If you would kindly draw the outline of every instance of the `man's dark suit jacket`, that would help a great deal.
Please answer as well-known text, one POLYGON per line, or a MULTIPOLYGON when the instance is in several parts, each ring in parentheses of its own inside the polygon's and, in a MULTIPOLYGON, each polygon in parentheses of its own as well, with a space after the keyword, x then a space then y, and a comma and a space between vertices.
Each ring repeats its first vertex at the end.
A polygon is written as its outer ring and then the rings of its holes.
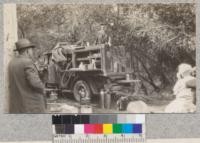
POLYGON ((8 67, 9 89, 9 109, 10 113, 44 113, 45 111, 45 106, 44 89, 44 85, 41 81, 37 70, 36 67, 31 59, 21 56, 19 56, 11 60, 8 67))

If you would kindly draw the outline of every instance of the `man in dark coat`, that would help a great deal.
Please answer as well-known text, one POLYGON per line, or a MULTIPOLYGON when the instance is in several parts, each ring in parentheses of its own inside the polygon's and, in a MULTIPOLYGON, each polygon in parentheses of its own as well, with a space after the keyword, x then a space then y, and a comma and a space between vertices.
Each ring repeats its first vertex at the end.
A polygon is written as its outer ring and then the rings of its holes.
POLYGON ((39 76, 38 72, 35 65, 34 66, 33 57, 33 48, 36 48, 35 47, 29 40, 25 39, 22 39, 17 42, 16 43, 16 47, 15 51, 18 51, 19 55, 10 61, 8 68, 9 88, 9 112, 12 113, 44 113, 45 111, 45 104, 44 89, 44 85, 40 79, 39 76))

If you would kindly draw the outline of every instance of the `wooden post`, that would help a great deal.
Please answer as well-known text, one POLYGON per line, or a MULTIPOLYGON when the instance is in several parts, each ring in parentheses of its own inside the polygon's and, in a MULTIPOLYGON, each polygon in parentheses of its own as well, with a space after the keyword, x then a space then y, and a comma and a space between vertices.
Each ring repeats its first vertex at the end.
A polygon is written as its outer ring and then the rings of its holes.
POLYGON ((107 75, 106 64, 106 48, 104 44, 102 48, 101 46, 101 58, 102 56, 101 61, 101 69, 102 69, 105 76, 107 75))
POLYGON ((4 31, 4 84, 5 82, 4 86, 5 98, 4 97, 5 102, 3 102, 4 104, 4 110, 7 114, 9 110, 8 105, 9 99, 8 92, 9 94, 8 85, 8 76, 7 72, 8 64, 11 59, 14 55, 13 49, 15 48, 15 42, 16 42, 18 38, 17 33, 17 17, 16 8, 16 4, 5 4, 3 5, 4 29, 3 27, 4 31))
POLYGON ((72 66, 73 68, 77 68, 77 66, 80 66, 76 64, 76 53, 74 51, 72 54, 72 66))

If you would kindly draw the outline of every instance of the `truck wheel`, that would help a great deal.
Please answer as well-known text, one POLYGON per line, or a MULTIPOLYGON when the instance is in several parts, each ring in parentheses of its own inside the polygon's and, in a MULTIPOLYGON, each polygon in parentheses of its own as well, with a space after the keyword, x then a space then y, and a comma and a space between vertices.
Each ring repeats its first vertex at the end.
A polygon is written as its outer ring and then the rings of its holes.
POLYGON ((86 98, 91 99, 91 93, 90 89, 88 85, 85 81, 81 80, 77 80, 79 81, 76 81, 74 85, 73 90, 74 97, 76 101, 80 102, 81 97, 82 98, 86 98))

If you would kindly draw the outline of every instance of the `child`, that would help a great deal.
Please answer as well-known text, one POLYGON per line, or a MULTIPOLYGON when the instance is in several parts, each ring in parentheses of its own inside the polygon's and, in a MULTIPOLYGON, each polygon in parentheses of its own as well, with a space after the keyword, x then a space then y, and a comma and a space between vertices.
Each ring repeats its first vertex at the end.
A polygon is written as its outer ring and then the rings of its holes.
POLYGON ((165 112, 168 113, 183 113, 194 112, 196 107, 193 103, 194 99, 194 94, 191 88, 188 88, 186 84, 189 81, 195 79, 195 77, 191 75, 192 69, 191 65, 183 63, 179 65, 178 70, 177 77, 178 79, 173 89, 173 92, 176 97, 175 100, 174 100, 166 107, 165 112))

